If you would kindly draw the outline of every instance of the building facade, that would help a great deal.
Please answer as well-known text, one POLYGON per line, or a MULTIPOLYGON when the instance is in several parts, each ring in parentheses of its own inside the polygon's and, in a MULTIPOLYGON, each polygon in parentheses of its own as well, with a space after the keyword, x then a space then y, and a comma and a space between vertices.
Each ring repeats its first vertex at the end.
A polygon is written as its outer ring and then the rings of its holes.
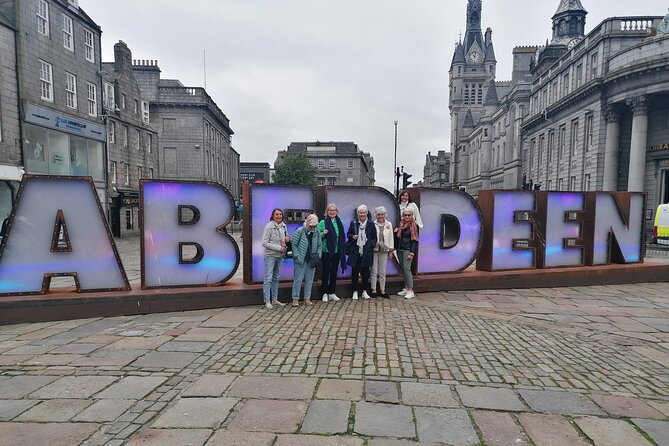
POLYGON ((150 123, 150 114, 148 102, 143 98, 133 73, 132 54, 126 43, 120 41, 114 45, 114 62, 102 63, 103 73, 103 117, 106 125, 108 158, 107 163, 108 174, 109 218, 112 234, 116 237, 139 234, 139 180, 143 178, 154 178, 159 172, 158 155, 158 134, 150 123))
POLYGON ((204 88, 184 86, 180 81, 171 79, 161 79, 161 71, 156 61, 150 60, 142 60, 133 62, 133 71, 139 85, 142 97, 148 102, 150 120, 150 124, 158 133, 158 153, 161 179, 183 179, 213 181, 223 184, 231 193, 234 199, 239 199, 239 154, 231 147, 232 130, 228 119, 204 88))
POLYGON ((101 203, 106 203, 105 154, 105 128, 102 122, 100 41, 101 29, 79 6, 77 0, 24 0, 3 2, 2 7, 5 17, 11 20, 16 30, 16 61, 19 93, 21 145, 26 173, 59 175, 92 176, 101 203))
POLYGON ((424 187, 445 188, 453 186, 450 181, 450 165, 451 153, 444 150, 439 150, 436 155, 432 155, 430 151, 426 156, 426 160, 424 168, 423 179, 420 185, 424 187))
POLYGON ((12 20, 5 16, 6 11, 0 10, 0 222, 8 215, 11 210, 21 177, 24 172, 21 145, 21 141, 19 109, 18 84, 16 66, 16 43, 15 30, 12 20))
POLYGON ((270 164, 266 162, 241 162, 239 166, 241 183, 270 183, 270 164))
POLYGON ((352 142, 317 142, 293 142, 283 151, 279 151, 275 164, 275 168, 281 164, 283 158, 287 155, 301 153, 308 157, 317 170, 316 177, 318 185, 357 186, 372 186, 375 182, 374 160, 370 154, 359 149, 358 145, 352 142))

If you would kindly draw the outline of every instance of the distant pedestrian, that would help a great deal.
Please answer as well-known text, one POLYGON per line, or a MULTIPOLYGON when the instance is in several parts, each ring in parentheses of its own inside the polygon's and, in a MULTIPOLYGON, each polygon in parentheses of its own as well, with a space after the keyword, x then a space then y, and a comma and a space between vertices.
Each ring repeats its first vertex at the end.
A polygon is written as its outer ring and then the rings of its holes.
POLYGON ((370 269, 373 263, 373 249, 376 245, 377 241, 377 234, 374 225, 368 218, 368 209, 366 205, 362 204, 356 208, 357 218, 351 221, 347 234, 348 239, 347 244, 347 253, 348 255, 347 264, 352 267, 352 271, 351 282, 353 290, 352 300, 358 300, 359 294, 362 299, 369 299, 370 297, 367 291, 369 289, 370 269), (361 275, 361 282, 358 284, 358 279, 361 275))
POLYGON ((400 216, 405 209, 410 209, 414 215, 414 219, 419 229, 423 229, 423 224, 418 207, 413 201, 408 190, 404 190, 399 193, 398 203, 400 210, 400 216))
POLYGON ((388 260, 393 258, 394 244, 394 235, 392 225, 386 218, 387 211, 385 207, 380 206, 375 209, 376 219, 374 223, 377 234, 377 242, 374 248, 373 264, 371 270, 371 297, 377 297, 377 276, 380 292, 378 295, 384 298, 390 298, 386 291, 386 271, 388 260))
POLYGON ((411 270, 412 263, 418 248, 418 227, 412 211, 409 207, 402 212, 402 219, 396 231, 396 235, 398 239, 397 248, 398 259, 404 276, 404 288, 398 294, 408 299, 415 297, 413 289, 413 278, 411 270))
POLYGON ((293 249, 294 275, 292 290, 292 306, 299 306, 300 294, 302 283, 304 280, 304 301, 306 305, 312 305, 311 296, 313 281, 316 269, 321 260, 321 247, 322 243, 320 234, 317 230, 318 219, 315 214, 310 214, 306 219, 302 227, 298 228, 293 235, 291 239, 291 244, 293 249))
POLYGON ((284 304, 278 301, 278 293, 280 273, 280 268, 287 251, 287 244, 290 240, 283 218, 283 211, 277 208, 272 211, 270 222, 265 226, 262 238, 262 246, 265 248, 263 292, 263 297, 266 308, 272 309, 274 305, 284 306, 284 304))
POLYGON ((327 205, 324 219, 319 222, 317 228, 322 238, 322 254, 321 263, 322 267, 321 274, 322 285, 321 289, 323 302, 333 301, 335 302, 340 300, 335 292, 338 270, 340 266, 343 273, 346 269, 345 248, 345 230, 342 222, 338 214, 339 212, 336 204, 329 204, 327 205))

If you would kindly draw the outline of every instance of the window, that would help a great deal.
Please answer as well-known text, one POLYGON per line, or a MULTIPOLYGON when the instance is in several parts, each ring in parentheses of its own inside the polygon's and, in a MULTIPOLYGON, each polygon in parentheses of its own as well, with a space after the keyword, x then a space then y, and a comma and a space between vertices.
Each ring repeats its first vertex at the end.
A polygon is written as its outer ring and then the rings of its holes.
POLYGON ((115 162, 111 162, 110 165, 109 175, 110 183, 112 184, 116 184, 117 182, 117 163, 115 162))
POLYGON ((324 169, 325 167, 325 161, 320 159, 317 162, 317 168, 320 169, 324 169))
POLYGON ((87 85, 88 115, 92 116, 97 116, 97 89, 95 84, 88 82, 87 85))
POLYGON ((333 186, 335 186, 337 178, 333 177, 329 177, 327 181, 328 185, 333 186))
POLYGON ((481 104, 483 103, 483 90, 481 85, 479 84, 477 95, 477 101, 476 103, 480 105, 481 104))
MULTIPOLYGON (((579 124, 577 120, 575 120, 572 124, 572 132, 571 136, 570 153, 575 155, 576 151, 578 142, 578 136, 579 124)), ((574 189, 569 189, 572 190, 574 189)))
POLYGON ((569 93, 570 81, 570 77, 569 73, 567 73, 563 75, 563 95, 567 95, 569 93))
POLYGON ((591 55, 590 63, 591 65, 591 79, 593 79, 597 77, 598 73, 598 53, 595 53, 591 55))
POLYGON ((354 167, 354 159, 350 158, 348 159, 347 160, 347 166, 349 169, 353 169, 354 167))
POLYGON ((94 40, 94 36, 92 32, 88 30, 84 30, 85 34, 85 59, 91 62, 95 62, 95 53, 94 40))
POLYGON ((48 101, 53 102, 53 88, 52 69, 52 65, 44 61, 40 60, 40 66, 41 64, 40 72, 41 94, 41 99, 48 101))
POLYGON ((150 122, 149 107, 149 103, 146 101, 142 101, 141 105, 142 107, 142 116, 143 122, 147 124, 150 122))
POLYGON ((68 108, 77 109, 77 93, 76 76, 70 73, 66 73, 66 104, 68 108))
POLYGON ((149 153, 152 153, 152 134, 149 133, 147 136, 147 147, 146 151, 149 153))
POLYGON ((467 85, 464 91, 464 103, 465 105, 469 105, 469 97, 470 93, 469 90, 469 86, 467 85))
POLYGON ((121 107, 124 111, 126 108, 126 95, 122 93, 121 96, 121 107))
POLYGON ((324 186, 325 184, 325 178, 318 178, 318 185, 320 186, 324 186))
POLYGON ((329 162, 329 168, 332 169, 336 168, 336 160, 332 159, 330 159, 329 162))
POLYGON ((585 177, 585 184, 584 191, 590 191, 591 189, 591 178, 590 174, 586 174, 585 177))
POLYGON ((114 109, 115 99, 114 86, 110 83, 105 83, 104 86, 103 99, 103 103, 104 107, 109 108, 113 110, 114 109))
POLYGON ((563 189, 563 179, 561 178, 559 178, 558 183, 558 191, 562 191, 563 189))
POLYGON ((132 230, 134 229, 132 208, 126 208, 125 214, 126 216, 126 230, 132 230))
POLYGON ((576 176, 571 176, 570 179, 569 191, 576 191, 576 176))
POLYGON ((46 0, 38 0, 37 23, 37 29, 39 33, 48 36, 49 34, 49 6, 46 0))
POLYGON ((129 166, 126 162, 124 165, 125 170, 124 173, 124 183, 125 185, 129 185, 129 166))
POLYGON ((141 132, 140 130, 136 130, 136 142, 135 146, 136 150, 140 150, 141 146, 140 147, 141 137, 141 132))
POLYGON ((143 176, 143 170, 141 166, 137 166, 137 173, 138 183, 139 185, 139 181, 143 176))
POLYGON ((139 104, 138 100, 135 99, 134 102, 134 113, 137 114, 139 113, 139 104))
POLYGON ((559 132, 559 151, 564 157, 566 154, 566 126, 564 125, 560 127, 559 132))
POLYGON ((107 132, 107 137, 108 143, 114 144, 115 142, 115 122, 111 120, 108 121, 107 132))
POLYGON ((585 150, 585 151, 589 151, 592 147, 593 139, 593 115, 591 114, 586 117, 585 142, 584 146, 585 150))
POLYGON ((70 17, 63 15, 63 47, 71 51, 74 51, 73 34, 73 23, 70 17))
POLYGON ((555 136, 553 131, 552 131, 548 133, 548 158, 550 162, 552 162, 554 158, 554 136, 555 136))
POLYGON ((123 147, 128 147, 128 133, 129 131, 128 126, 124 125, 123 124, 122 133, 122 141, 123 147))
POLYGON ((147 169, 149 170, 149 178, 152 179, 154 178, 154 169, 152 168, 147 169))

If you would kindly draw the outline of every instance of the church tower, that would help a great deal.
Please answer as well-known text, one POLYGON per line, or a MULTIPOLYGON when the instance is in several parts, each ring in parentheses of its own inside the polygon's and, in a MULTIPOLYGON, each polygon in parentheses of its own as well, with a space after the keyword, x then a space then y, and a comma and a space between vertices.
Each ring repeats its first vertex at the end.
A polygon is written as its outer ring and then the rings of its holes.
POLYGON ((553 24, 552 29, 552 39, 551 44, 561 44, 565 45, 570 49, 584 37, 586 11, 579 0, 561 0, 557 10, 552 19, 553 24))
POLYGON ((451 167, 450 178, 453 183, 463 182, 467 180, 466 168, 464 160, 469 156, 467 149, 459 148, 460 138, 469 134, 473 128, 473 124, 477 125, 485 112, 484 104, 488 86, 495 76, 496 62, 492 41, 492 31, 489 27, 483 35, 481 24, 482 0, 468 0, 466 18, 466 31, 464 35, 456 44, 449 73, 449 106, 451 121, 451 167))

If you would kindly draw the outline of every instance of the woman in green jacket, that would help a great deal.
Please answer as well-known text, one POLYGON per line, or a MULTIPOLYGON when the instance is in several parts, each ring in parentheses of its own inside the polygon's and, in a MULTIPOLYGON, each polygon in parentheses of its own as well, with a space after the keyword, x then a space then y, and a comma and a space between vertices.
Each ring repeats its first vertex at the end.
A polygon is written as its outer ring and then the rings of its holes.
POLYGON ((316 229, 319 220, 315 214, 310 214, 306 219, 302 227, 298 228, 292 236, 292 241, 294 268, 294 278, 292 290, 292 306, 299 306, 300 291, 303 280, 304 282, 304 301, 306 305, 311 305, 311 293, 316 267, 320 261, 321 253, 321 238, 320 234, 316 229))

